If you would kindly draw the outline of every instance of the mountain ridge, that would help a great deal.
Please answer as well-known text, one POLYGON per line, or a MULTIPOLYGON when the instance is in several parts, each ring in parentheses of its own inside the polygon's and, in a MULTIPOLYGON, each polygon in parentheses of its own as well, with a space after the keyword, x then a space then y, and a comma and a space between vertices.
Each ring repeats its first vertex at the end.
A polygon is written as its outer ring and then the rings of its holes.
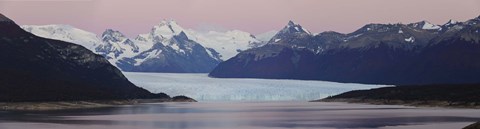
MULTIPOLYGON (((240 53, 235 57, 220 63, 208 76, 223 78, 264 78, 318 80, 352 83, 387 84, 397 85, 443 83, 476 83, 475 73, 480 73, 480 66, 475 56, 477 52, 479 39, 478 26, 478 18, 451 25, 443 25, 438 29, 432 25, 426 25, 400 24, 368 24, 351 33, 345 34, 334 32, 325 32, 314 35, 306 33, 279 33, 262 47, 248 50, 240 53), (450 54, 436 54, 446 52, 450 54), (472 64, 466 66, 461 64, 472 64)), ((290 21, 283 29, 292 30, 290 21)), ((428 22, 418 22, 424 24, 428 22)))

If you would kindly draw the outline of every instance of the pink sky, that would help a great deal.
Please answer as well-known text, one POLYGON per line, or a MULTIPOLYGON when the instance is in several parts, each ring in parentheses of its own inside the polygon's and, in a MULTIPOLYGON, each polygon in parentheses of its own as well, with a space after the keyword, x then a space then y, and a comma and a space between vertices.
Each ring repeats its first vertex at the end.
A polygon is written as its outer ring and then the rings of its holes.
POLYGON ((408 23, 426 20, 436 24, 443 24, 450 19, 462 21, 476 17, 480 15, 480 0, 0 0, 0 12, 6 15, 21 25, 30 24, 40 25, 45 24, 66 24, 99 34, 108 28, 119 30, 132 38, 141 33, 146 33, 156 24, 163 19, 174 19, 185 28, 196 28, 203 25, 213 25, 231 29, 238 29, 256 34, 272 30, 278 30, 287 24, 288 20, 292 20, 300 24, 314 33, 331 30, 339 32, 348 33, 353 31, 368 23, 408 23))

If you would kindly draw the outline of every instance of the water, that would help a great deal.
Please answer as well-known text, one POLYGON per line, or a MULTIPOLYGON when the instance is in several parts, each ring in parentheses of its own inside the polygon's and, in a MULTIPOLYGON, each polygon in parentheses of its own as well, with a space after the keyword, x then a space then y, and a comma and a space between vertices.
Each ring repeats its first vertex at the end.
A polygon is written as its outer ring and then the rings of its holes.
POLYGON ((264 79, 228 79, 208 78, 206 74, 179 74, 157 73, 124 73, 128 78, 137 85, 153 92, 164 92, 170 95, 187 95, 202 102, 196 103, 162 103, 121 106, 109 108, 58 111, 38 112, 0 112, 0 129, 288 129, 334 129, 351 128, 362 129, 366 128, 373 129, 410 129, 414 128, 431 129, 456 129, 461 128, 476 121, 480 121, 480 110, 466 109, 420 108, 401 106, 388 106, 336 103, 310 103, 305 101, 321 98, 356 89, 366 89, 378 87, 383 85, 372 85, 339 83, 320 81, 286 80, 264 79))
POLYGON ((162 92, 172 96, 185 95, 193 98, 199 101, 305 101, 323 98, 348 91, 360 89, 367 89, 385 86, 386 85, 371 85, 347 83, 340 83, 321 81, 289 80, 267 79, 232 79, 210 78, 205 74, 189 74, 167 73, 137 73, 125 72, 126 77, 135 84, 148 90, 155 93, 162 92))
POLYGON ((415 128, 430 129, 459 129, 476 121, 480 121, 480 110, 466 109, 419 108, 400 106, 388 106, 353 104, 337 103, 282 102, 202 102, 200 103, 168 103, 148 104, 129 106, 122 106, 111 108, 80 110, 60 111, 38 112, 0 112, 0 129, 288 129, 322 129, 355 128, 361 129, 365 128, 382 129, 411 129, 415 128))

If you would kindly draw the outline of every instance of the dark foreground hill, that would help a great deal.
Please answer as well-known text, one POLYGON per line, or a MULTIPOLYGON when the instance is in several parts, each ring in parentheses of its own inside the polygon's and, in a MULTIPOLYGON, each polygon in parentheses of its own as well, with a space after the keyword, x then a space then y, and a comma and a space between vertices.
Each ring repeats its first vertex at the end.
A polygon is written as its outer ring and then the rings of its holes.
POLYGON ((480 108, 480 84, 464 84, 462 85, 432 85, 410 86, 402 86, 386 87, 367 90, 356 90, 325 98, 317 101, 336 102, 356 102, 360 103, 383 104, 408 105, 419 106, 434 106, 457 107, 480 108))
POLYGON ((479 122, 472 124, 462 129, 480 129, 480 122, 479 122))
POLYGON ((133 99, 164 98, 171 98, 165 94, 154 94, 144 89, 140 88, 129 82, 119 70, 113 66, 103 57, 92 52, 81 46, 66 42, 38 37, 21 29, 17 24, 5 16, 0 14, 0 102, 37 101, 67 101, 88 100, 133 99))

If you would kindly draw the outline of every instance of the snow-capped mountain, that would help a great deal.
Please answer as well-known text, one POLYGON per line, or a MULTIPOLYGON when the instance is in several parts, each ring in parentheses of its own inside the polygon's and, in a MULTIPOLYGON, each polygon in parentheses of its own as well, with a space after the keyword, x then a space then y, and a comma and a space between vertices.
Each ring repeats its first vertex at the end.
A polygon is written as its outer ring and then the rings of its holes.
POLYGON ((450 19, 452 20, 450 20, 446 23, 442 26, 450 26, 455 25, 459 22, 454 20, 450 19))
MULTIPOLYGON (((138 35, 135 39, 138 45, 142 45, 143 47, 141 48, 148 48, 144 50, 148 50, 149 49, 157 43, 162 43, 164 47, 165 46, 168 46, 177 50, 177 52, 184 52, 187 50, 179 49, 178 44, 172 43, 169 42, 171 41, 173 37, 181 34, 184 35, 190 40, 197 41, 192 37, 196 37, 198 36, 193 36, 192 33, 188 33, 194 31, 188 31, 179 26, 176 21, 172 20, 165 20, 163 21, 162 21, 151 29, 150 33, 138 35)), ((217 57, 219 55, 211 54, 210 55, 210 57, 215 59, 221 61, 221 59, 217 57)), ((215 53, 217 52, 215 50, 207 49, 208 53, 215 53)))
POLYGON ((300 24, 297 24, 292 21, 289 21, 287 25, 281 30, 277 33, 270 39, 268 43, 273 43, 280 44, 290 42, 289 40, 291 39, 295 39, 304 37, 308 37, 312 36, 310 32, 302 27, 300 24))
POLYGON ((106 30, 100 37, 93 33, 83 30, 67 25, 23 25, 22 28, 27 31, 38 36, 53 39, 74 43, 81 45, 92 51, 105 57, 114 65, 116 65, 117 60, 126 57, 132 57, 140 51, 138 46, 120 32, 109 29, 106 30))
POLYGON ((199 43, 205 47, 214 50, 219 53, 221 60, 226 60, 236 55, 240 52, 248 49, 258 47, 263 45, 261 41, 257 40, 252 34, 238 30, 234 30, 223 32, 213 31, 203 32, 199 32, 190 29, 186 32, 190 34, 189 38, 199 43))
POLYGON ((228 78, 262 78, 318 80, 357 83, 391 84, 398 85, 419 84, 480 83, 476 77, 480 72, 480 61, 478 57, 480 50, 480 16, 465 22, 458 22, 450 21, 443 25, 435 25, 425 21, 409 24, 369 24, 351 33, 345 34, 334 32, 325 32, 313 35, 296 23, 290 22, 270 40, 268 44, 261 47, 243 51, 236 56, 219 64, 209 75, 213 77, 228 78))
POLYGON ((177 35, 173 35, 167 42, 161 43, 157 43, 151 48, 131 58, 124 58, 117 63, 118 66, 123 68, 125 71, 146 72, 177 72, 184 73, 189 72, 198 73, 202 73, 211 71, 220 61, 217 56, 212 56, 218 58, 212 58, 211 52, 198 43, 192 40, 190 40, 184 32, 181 32, 177 35))
POLYGON ((22 25, 21 28, 40 37, 44 37, 68 42, 75 43, 83 46, 92 51, 95 51, 95 47, 101 44, 103 44, 102 43, 96 34, 83 30, 67 25, 22 25))
POLYGON ((420 21, 422 22, 412 23, 407 26, 409 26, 414 27, 419 29, 430 30, 437 30, 441 29, 441 26, 433 24, 427 21, 420 21))
MULTIPOLYGON (((179 25, 173 20, 165 20, 160 22, 160 24, 154 26, 149 34, 141 34, 134 39, 145 42, 160 42, 167 43, 172 36, 177 35, 182 32, 190 39, 200 44, 206 48, 211 53, 218 53, 221 60, 226 60, 236 55, 241 51, 249 49, 255 47, 261 46, 262 42, 256 39, 252 34, 238 30, 232 30, 224 32, 216 31, 213 30, 204 32, 205 31, 198 31, 191 29, 185 29, 179 25), (213 49, 215 51, 210 51, 213 49)), ((211 54, 212 58, 217 58, 212 54, 211 54)), ((169 46, 169 44, 164 44, 165 46, 169 46)))
POLYGON ((148 72, 196 72, 194 73, 203 72, 208 72, 216 66, 221 60, 217 52, 213 49, 208 49, 192 39, 193 36, 180 26, 174 20, 165 20, 152 27, 151 31, 146 34, 139 34, 133 41, 140 46, 142 52, 129 57, 121 58, 116 64, 125 71, 148 72))
POLYGON ((140 72, 208 72, 220 62, 236 55, 241 51, 256 47, 261 46, 262 42, 249 33, 237 30, 233 30, 224 32, 211 31, 205 32, 196 31, 191 29, 185 29, 179 25, 173 20, 163 20, 158 24, 153 26, 149 33, 139 34, 136 38, 131 39, 119 32, 108 28, 102 35, 98 36, 90 32, 66 25, 46 25, 42 26, 28 25, 22 26, 23 29, 34 34, 42 37, 55 39, 79 44, 102 56, 106 57, 110 62, 124 71, 128 71, 132 70, 140 72), (156 66, 160 66, 174 62, 183 68, 164 70, 156 66), (153 67, 151 68, 136 68, 138 67, 153 67), (195 62, 197 66, 192 65, 192 62, 195 62), (188 59, 194 57, 196 59, 188 59))
POLYGON ((175 22, 177 21, 171 20, 166 20, 162 21, 158 24, 154 26, 153 27, 150 32, 151 33, 145 34, 141 34, 135 39, 142 39, 142 41, 144 41, 156 43, 164 43, 164 45, 168 45, 170 44, 166 44, 170 38, 171 38, 176 35, 180 34, 180 33, 185 31, 185 29, 184 29, 175 22))
POLYGON ((115 30, 109 29, 108 29, 102 33, 101 40, 103 43, 95 47, 95 52, 105 57, 111 62, 115 64, 119 59, 132 57, 136 55, 140 52, 140 49, 135 43, 120 32, 115 30))

